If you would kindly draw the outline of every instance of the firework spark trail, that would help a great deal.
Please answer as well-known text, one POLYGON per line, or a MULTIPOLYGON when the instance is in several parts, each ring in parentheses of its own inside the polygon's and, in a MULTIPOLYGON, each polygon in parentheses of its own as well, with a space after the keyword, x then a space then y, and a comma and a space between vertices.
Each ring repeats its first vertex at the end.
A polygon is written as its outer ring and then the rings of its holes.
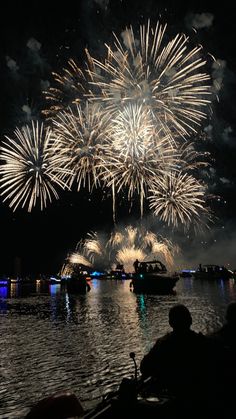
POLYGON ((87 185, 90 192, 94 185, 95 187, 99 184, 100 160, 103 153, 103 145, 107 135, 110 119, 109 114, 104 113, 99 105, 89 104, 87 101, 85 106, 75 105, 74 108, 69 108, 65 111, 61 112, 53 119, 54 129, 54 134, 57 138, 57 156, 59 161, 67 170, 67 181, 70 188, 76 179, 78 192, 82 186, 84 187, 87 185))
POLYGON ((105 263, 106 255, 103 249, 103 243, 101 237, 100 239, 95 231, 91 233, 87 233, 87 237, 83 240, 81 240, 77 243, 75 251, 70 254, 69 260, 69 264, 81 264, 85 266, 90 268, 94 267, 96 262, 96 267, 99 268, 101 260, 103 258, 105 263))
POLYGON ((71 254, 69 258, 69 263, 74 264, 80 264, 88 267, 92 267, 93 266, 91 262, 84 256, 78 252, 75 252, 71 254))
POLYGON ((205 151, 204 152, 196 151, 193 142, 183 142, 185 143, 179 145, 178 149, 179 157, 178 162, 176 159, 176 169, 183 172, 183 171, 187 173, 201 167, 207 167, 210 165, 209 161, 210 153, 205 151))
MULTIPOLYGON (((89 254, 85 245, 86 241, 87 240, 80 239, 82 240, 79 240, 76 246, 75 251, 70 253, 69 257, 67 259, 67 265, 74 265, 79 264, 83 265, 87 267, 93 267, 94 258, 91 258, 91 254, 89 254)), ((89 232, 88 234, 88 238, 90 236, 89 232)))
POLYGON ((128 272, 132 272, 135 259, 144 260, 156 258, 161 259, 169 268, 173 268, 173 257, 178 251, 178 247, 168 240, 144 228, 134 227, 130 225, 121 230, 113 231, 108 239, 104 239, 97 232, 88 233, 86 239, 79 241, 74 252, 69 256, 69 266, 72 264, 82 264, 88 267, 107 269, 114 268, 118 263, 124 265, 125 271, 128 272))
POLYGON ((167 176, 155 183, 155 180, 152 188, 149 190, 150 194, 148 198, 150 201, 150 208, 154 210, 154 215, 156 215, 170 226, 178 227, 180 223, 186 226, 194 222, 201 223, 201 216, 205 214, 207 216, 208 212, 207 208, 204 207, 205 201, 206 188, 192 176, 187 174, 183 174, 180 172, 172 172, 167 176))
POLYGON ((70 277, 73 273, 73 265, 71 263, 65 262, 59 271, 58 276, 59 274, 61 278, 66 277, 70 277))
POLYGON ((145 259, 147 255, 144 250, 136 248, 130 247, 123 247, 117 251, 116 257, 116 261, 120 264, 121 264, 125 267, 125 271, 129 273, 133 272, 134 270, 133 264, 136 259, 137 259, 141 261, 145 260, 145 259))
POLYGON ((141 261, 148 260, 156 259, 157 257, 163 259, 168 267, 168 268, 172 268, 174 264, 173 255, 170 250, 165 243, 161 243, 156 241, 149 252, 148 249, 135 247, 135 245, 125 246, 117 250, 116 257, 116 261, 124 265, 127 272, 133 272, 134 268, 133 267, 133 262, 137 259, 141 261))
POLYGON ((151 113, 144 108, 143 105, 130 104, 117 112, 117 114, 112 120, 107 141, 104 145, 104 152, 101 158, 101 178, 108 188, 114 186, 113 190, 119 192, 127 187, 128 193, 128 199, 130 200, 134 194, 138 194, 140 198, 141 216, 143 213, 143 203, 146 193, 147 187, 151 185, 153 177, 159 177, 175 166, 177 153, 169 136, 164 137, 156 130, 151 117, 151 113))
POLYGON ((113 247, 118 245, 122 242, 123 238, 123 234, 120 232, 114 232, 111 236, 107 243, 107 246, 113 247))
POLYGON ((158 237, 155 233, 148 231, 147 231, 143 238, 143 240, 147 247, 151 249, 151 253, 155 256, 156 255, 160 255, 165 258, 164 259, 168 267, 173 268, 174 262, 173 256, 179 252, 179 250, 178 246, 173 244, 171 241, 166 238, 164 238, 159 235, 158 237))
POLYGON ((103 247, 101 239, 99 239, 98 234, 95 232, 91 233, 88 233, 88 237, 85 240, 84 244, 84 248, 89 257, 91 258, 92 262, 94 262, 95 255, 96 256, 103 256, 104 254, 103 247))
POLYGON ((3 141, 3 145, 0 150, 0 159, 4 162, 0 167, 1 180, 0 181, 1 195, 5 197, 3 201, 10 200, 9 206, 15 211, 20 204, 22 208, 26 206, 29 213, 39 200, 41 209, 46 207, 48 201, 52 202, 52 197, 59 198, 56 190, 54 184, 62 188, 67 187, 60 178, 64 172, 64 169, 56 164, 55 154, 56 150, 55 141, 50 128, 49 127, 44 130, 44 125, 38 122, 31 121, 33 124, 24 126, 21 129, 17 128, 14 132, 16 138, 13 139, 6 136, 7 141, 3 141))
POLYGON ((88 92, 88 84, 86 76, 80 67, 76 63, 73 59, 69 59, 67 67, 63 69, 62 74, 52 73, 52 76, 57 87, 50 87, 48 91, 44 91, 45 98, 49 105, 48 109, 44 109, 42 113, 48 118, 52 118, 56 116, 59 112, 65 110, 69 106, 75 103, 78 104, 82 103, 85 99, 85 93, 88 92))
POLYGON ((75 265, 82 265, 85 267, 91 268, 94 266, 93 265, 90 260, 85 257, 84 255, 79 253, 79 251, 74 251, 76 252, 73 252, 68 256, 66 261, 63 265, 59 272, 59 274, 62 278, 70 276, 75 272, 73 271, 77 271, 77 266, 75 265))
POLYGON ((163 26, 158 22, 155 28, 151 28, 149 20, 147 25, 140 26, 139 40, 135 39, 132 26, 126 29, 123 42, 115 35, 114 47, 107 46, 107 57, 104 63, 96 59, 90 59, 93 64, 88 72, 92 89, 89 95, 90 99, 99 102, 103 101, 104 105, 111 111, 115 112, 117 107, 132 103, 142 103, 150 109, 155 117, 158 128, 169 134, 173 131, 179 135, 185 137, 196 131, 196 127, 200 125, 201 121, 206 118, 206 109, 210 102, 209 96, 211 95, 210 87, 206 82, 211 78, 202 69, 207 62, 200 56, 202 50, 200 46, 190 49, 188 45, 188 38, 183 34, 178 34, 165 45, 164 40, 167 25, 163 26), (100 92, 96 91, 100 86, 100 92))
POLYGON ((107 243, 107 245, 110 249, 111 260, 113 260, 113 264, 118 262, 124 265, 127 272, 133 272, 133 263, 135 259, 144 260, 152 258, 162 258, 169 268, 173 268, 173 257, 178 251, 178 247, 172 244, 170 240, 165 239, 150 231, 144 228, 139 228, 129 225, 124 230, 111 233, 111 236, 107 243))
POLYGON ((179 250, 177 246, 173 247, 173 245, 172 244, 170 249, 170 243, 167 244, 167 243, 166 239, 165 242, 158 242, 157 240, 153 243, 152 250, 152 254, 155 255, 161 255, 164 259, 168 268, 173 268, 174 264, 174 257, 173 259, 174 254, 178 253, 178 249, 179 250))

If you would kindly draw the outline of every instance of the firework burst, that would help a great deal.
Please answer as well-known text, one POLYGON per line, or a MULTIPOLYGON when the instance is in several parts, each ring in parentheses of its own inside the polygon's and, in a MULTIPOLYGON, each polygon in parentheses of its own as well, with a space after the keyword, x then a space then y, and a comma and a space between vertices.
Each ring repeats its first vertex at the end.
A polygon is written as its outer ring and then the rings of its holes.
MULTIPOLYGON (((101 177, 108 187, 113 187, 118 193, 122 190, 127 189, 129 201, 137 193, 140 198, 141 216, 143 213, 143 203, 146 193, 147 188, 151 183, 154 177, 161 176, 173 167, 176 157, 176 151, 169 135, 164 137, 158 132, 153 123, 150 111, 147 111, 143 105, 130 104, 118 111, 116 116, 112 119, 108 139, 104 147, 104 153, 101 159, 101 177)), ((115 198, 113 192, 113 199, 115 198)))
POLYGON ((55 157, 56 149, 55 140, 49 127, 45 129, 43 124, 32 121, 32 124, 24 126, 20 129, 16 127, 14 139, 7 137, 0 150, 0 158, 3 162, 0 167, 1 180, 0 181, 1 194, 4 198, 3 201, 10 200, 9 206, 15 210, 20 205, 27 208, 29 213, 39 200, 41 209, 45 208, 48 202, 51 202, 53 197, 58 199, 59 197, 54 185, 64 188, 66 185, 60 178, 64 170, 57 165, 55 157))
POLYGON ((92 105, 87 102, 83 109, 81 105, 76 105, 73 109, 69 108, 65 111, 59 113, 53 121, 54 127, 54 134, 57 139, 57 158, 66 170, 69 187, 76 181, 78 192, 82 186, 88 186, 89 191, 99 183, 100 161, 103 154, 103 147, 107 134, 110 119, 108 114, 104 113, 99 105, 92 105))
POLYGON ((174 245, 171 241, 164 238, 142 227, 134 227, 130 225, 122 229, 118 229, 112 232, 108 239, 95 232, 89 233, 85 239, 79 241, 74 252, 72 252, 68 258, 68 263, 63 265, 63 269, 67 268, 73 271, 73 265, 79 264, 92 268, 107 270, 114 268, 118 264, 123 264, 126 272, 132 272, 135 259, 144 260, 155 258, 160 259, 170 268, 173 268, 173 256, 179 251, 178 246, 174 245))
MULTIPOLYGON (((50 107, 43 112, 53 125, 53 134, 49 127, 43 133, 43 126, 34 125, 15 130, 16 139, 12 140, 8 136, 1 149, 0 159, 5 163, 0 168, 2 194, 14 210, 20 205, 28 207, 29 212, 39 200, 42 210, 53 196, 58 198, 54 185, 71 188, 75 183, 78 191, 83 187, 87 187, 90 193, 96 187, 102 187, 106 191, 112 189, 114 221, 116 194, 127 195, 131 205, 138 195, 142 217, 145 197, 150 200, 150 207, 161 220, 175 227, 183 224, 188 228, 192 220, 199 222, 201 215, 208 217, 208 211, 205 207, 206 187, 188 173, 208 164, 204 160, 206 155, 196 151, 193 143, 187 142, 189 136, 195 134, 206 116, 211 97, 211 88, 208 84, 210 77, 204 70, 206 63, 201 46, 191 47, 188 38, 183 34, 178 34, 167 41, 167 25, 163 25, 158 22, 153 28, 148 20, 147 25, 141 26, 136 39, 132 25, 121 34, 122 40, 114 34, 114 44, 110 46, 106 45, 107 55, 105 60, 94 59, 86 50, 87 60, 83 70, 71 59, 61 73, 53 73, 55 85, 45 93, 50 107)), ((98 239, 90 237, 84 245, 89 258, 98 256, 98 239)), ((123 243, 123 257, 128 251, 129 245, 123 243)), ((123 240, 117 232, 116 240, 123 240)))
POLYGON ((88 233, 87 237, 85 240, 84 244, 84 248, 89 258, 91 259, 92 263, 94 263, 95 257, 99 257, 104 256, 103 244, 101 239, 99 239, 98 234, 95 232, 91 232, 93 233, 88 233))
POLYGON ((192 223, 201 223, 201 215, 208 215, 208 211, 205 207, 205 200, 206 188, 192 176, 185 173, 177 172, 171 172, 166 176, 153 183, 153 188, 149 190, 150 195, 148 198, 150 201, 150 208, 154 210, 154 215, 158 216, 161 220, 165 222, 170 226, 178 227, 180 224, 188 226, 192 223))
POLYGON ((173 132, 185 137, 196 131, 196 128, 206 116, 206 108, 209 103, 210 87, 206 82, 211 78, 202 70, 207 62, 201 56, 202 50, 200 46, 191 49, 188 44, 188 38, 183 34, 177 34, 173 39, 166 43, 164 41, 167 25, 162 26, 159 22, 153 29, 149 20, 147 25, 141 26, 138 39, 135 38, 132 26, 123 32, 123 42, 115 35, 114 47, 107 46, 107 57, 104 63, 96 59, 92 59, 93 65, 87 70, 91 80, 92 92, 88 95, 93 100, 101 102, 111 111, 115 112, 117 107, 121 107, 130 103, 141 103, 148 107, 154 115, 156 123, 160 129, 169 134, 173 132), (99 86, 101 92, 96 92, 99 86), (92 89, 96 90, 95 94, 92 89))
POLYGON ((77 252, 73 252, 69 257, 69 264, 76 265, 83 265, 87 267, 92 267, 92 264, 84 255, 80 254, 77 250, 77 252))
POLYGON ((43 114, 48 118, 52 118, 56 116, 58 112, 63 111, 69 106, 73 104, 79 104, 84 101, 85 97, 85 93, 88 92, 87 87, 88 83, 85 75, 81 68, 80 68, 72 58, 68 62, 67 68, 64 68, 61 74, 53 72, 52 76, 54 80, 55 87, 50 87, 48 91, 44 91, 45 98, 49 105, 47 109, 43 110, 43 114))
POLYGON ((183 142, 185 143, 179 145, 178 150, 178 155, 179 157, 177 161, 176 159, 176 170, 187 172, 193 171, 200 168, 204 167, 208 167, 210 165, 209 161, 210 153, 205 151, 205 152, 198 151, 196 150, 193 142, 183 142))
POLYGON ((72 273, 78 272, 78 268, 81 269, 92 268, 93 266, 89 259, 85 257, 82 253, 80 253, 78 249, 76 251, 69 254, 65 262, 59 272, 60 277, 70 277, 74 274, 72 273))
POLYGON ((76 270, 77 266, 77 265, 81 265, 85 267, 92 268, 93 266, 93 261, 87 251, 87 249, 85 245, 85 241, 81 239, 77 244, 74 252, 69 253, 69 254, 64 265, 63 266, 62 270, 64 273, 69 271, 70 275, 76 270))
POLYGON ((176 252, 178 252, 178 247, 174 245, 171 241, 164 238, 142 227, 140 228, 131 226, 127 226, 123 231, 116 231, 112 233, 110 238, 107 243, 107 248, 109 249, 110 259, 117 263, 123 264, 127 272, 133 272, 133 263, 135 259, 144 260, 152 258, 161 258, 169 268, 173 268, 173 257, 176 252))
POLYGON ((92 268, 96 265, 96 268, 99 268, 102 264, 101 260, 103 260, 103 266, 105 261, 106 255, 103 249, 103 243, 101 238, 99 238, 97 232, 88 233, 85 239, 81 240, 77 243, 75 251, 70 254, 67 261, 66 266, 73 270, 75 265, 84 265, 85 267, 92 268))

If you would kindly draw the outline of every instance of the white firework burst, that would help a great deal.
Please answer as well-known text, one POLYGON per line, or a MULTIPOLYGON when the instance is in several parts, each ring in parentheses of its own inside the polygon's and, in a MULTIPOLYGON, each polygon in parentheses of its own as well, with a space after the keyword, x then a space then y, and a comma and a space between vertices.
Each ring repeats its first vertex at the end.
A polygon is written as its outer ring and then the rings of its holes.
POLYGON ((21 128, 16 128, 14 138, 7 137, 0 149, 0 158, 3 162, 0 167, 0 171, 1 177, 0 182, 1 194, 4 198, 3 201, 9 200, 9 206, 15 210, 18 206, 27 207, 29 213, 32 209, 39 202, 42 211, 47 205, 48 201, 51 202, 53 197, 59 199, 55 186, 65 188, 66 186, 62 179, 65 170, 57 164, 55 157, 57 149, 52 131, 49 127, 44 130, 44 124, 32 121, 31 125, 26 125, 21 128))
POLYGON ((202 120, 206 118, 207 107, 210 102, 211 89, 207 83, 210 78, 204 69, 206 61, 202 56, 202 46, 191 48, 188 43, 189 39, 183 34, 178 34, 169 41, 165 42, 167 25, 161 25, 158 21, 155 27, 151 27, 149 20, 148 24, 140 27, 138 39, 135 38, 132 26, 123 32, 123 42, 115 34, 115 42, 113 47, 107 45, 107 57, 104 63, 96 59, 90 59, 93 64, 87 73, 91 79, 90 83, 92 87, 89 97, 93 100, 104 103, 110 111, 116 111, 117 107, 122 107, 130 103, 144 104, 153 114, 160 131, 174 135, 187 136, 196 131, 202 120))
POLYGON ((157 130, 154 125, 151 113, 141 105, 132 104, 125 107, 122 111, 118 111, 116 116, 112 120, 111 126, 107 142, 104 146, 104 153, 101 157, 101 177, 108 187, 111 187, 118 192, 127 189, 129 201, 136 193, 140 196, 141 215, 143 212, 143 203, 146 193, 147 187, 151 184, 153 177, 160 176, 174 166, 176 158, 176 151, 169 135, 163 136, 157 130))
POLYGON ((106 139, 110 119, 109 115, 104 113, 101 107, 87 102, 84 108, 80 105, 76 105, 72 108, 69 108, 65 111, 59 113, 53 121, 54 127, 54 133, 57 139, 57 153, 58 159, 67 171, 67 180, 70 188, 76 180, 78 192, 82 186, 88 186, 89 191, 99 183, 100 161, 103 154, 103 145, 106 139))
POLYGON ((158 216, 161 220, 165 222, 170 226, 178 227, 181 224, 186 227, 195 222, 197 223, 201 223, 201 218, 208 215, 208 210, 205 205, 206 199, 206 188, 196 179, 192 176, 185 173, 177 172, 171 172, 161 179, 154 181, 151 189, 150 187, 148 199, 150 200, 150 208, 153 209, 154 215, 158 216))

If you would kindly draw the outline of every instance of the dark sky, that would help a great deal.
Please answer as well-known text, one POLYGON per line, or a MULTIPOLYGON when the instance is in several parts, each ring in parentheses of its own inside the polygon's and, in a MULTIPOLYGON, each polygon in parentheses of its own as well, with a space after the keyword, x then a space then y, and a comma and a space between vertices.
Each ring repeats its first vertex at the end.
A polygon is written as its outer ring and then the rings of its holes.
MULTIPOLYGON (((42 86, 52 81, 51 72, 62 70, 69 58, 74 58, 83 63, 84 47, 88 48, 92 55, 102 57, 105 51, 104 44, 111 42, 113 30, 118 36, 130 23, 135 27, 151 18, 154 23, 159 19, 168 23, 170 32, 186 32, 194 37, 193 42, 199 43, 218 60, 222 60, 222 71, 211 76, 222 85, 219 91, 219 103, 214 102, 210 137, 204 146, 211 152, 214 163, 209 184, 212 192, 221 195, 221 201, 214 206, 220 229, 223 225, 233 236, 235 229, 236 195, 236 152, 235 123, 236 105, 235 101, 236 85, 236 57, 235 53, 236 37, 235 21, 236 17, 236 9, 227 2, 191 1, 186 2, 149 0, 81 0, 64 2, 35 0, 21 2, 15 0, 2 3, 1 18, 1 32, 0 81, 1 95, 0 108, 1 116, 0 120, 1 140, 30 119, 42 118, 41 111, 46 105, 42 93, 42 86), (29 41, 35 40, 38 47, 37 51, 29 47, 29 41), (190 29, 192 25, 197 29, 197 33, 190 29)), ((111 197, 105 199, 102 191, 98 190, 90 196, 86 191, 60 193, 60 201, 54 201, 44 212, 36 208, 30 214, 23 209, 18 209, 13 213, 6 203, 0 203, 1 241, 2 245, 0 265, 0 272, 13 273, 15 257, 20 257, 23 272, 54 272, 59 269, 68 251, 73 250, 76 244, 88 231, 101 230, 109 230, 113 227, 111 197)), ((120 220, 129 222, 129 212, 121 202, 119 213, 120 220)), ((134 210, 132 215, 135 220, 136 215, 134 210)))

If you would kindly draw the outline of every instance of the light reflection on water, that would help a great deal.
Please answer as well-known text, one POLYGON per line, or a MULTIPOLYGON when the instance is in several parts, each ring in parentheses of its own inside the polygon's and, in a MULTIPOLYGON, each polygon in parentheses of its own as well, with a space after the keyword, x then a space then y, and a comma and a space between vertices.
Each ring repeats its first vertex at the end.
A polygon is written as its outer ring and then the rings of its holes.
POLYGON ((138 363, 153 344, 157 337, 170 330, 168 323, 168 312, 171 306, 178 302, 186 304, 192 313, 194 330, 205 332, 209 332, 223 323, 226 305, 236 298, 236 286, 233 279, 226 281, 201 281, 190 278, 183 278, 178 282, 176 295, 165 296, 143 295, 135 295, 130 291, 129 281, 95 280, 91 281, 91 291, 85 295, 70 295, 59 285, 40 284, 23 286, 15 283, 9 287, 0 287, 0 329, 1 333, 0 394, 0 418, 23 418, 33 404, 43 397, 62 390, 69 389, 79 397, 86 408, 94 405, 101 396, 111 390, 116 390, 123 376, 130 376, 134 373, 132 361, 128 354, 134 350, 138 363))

